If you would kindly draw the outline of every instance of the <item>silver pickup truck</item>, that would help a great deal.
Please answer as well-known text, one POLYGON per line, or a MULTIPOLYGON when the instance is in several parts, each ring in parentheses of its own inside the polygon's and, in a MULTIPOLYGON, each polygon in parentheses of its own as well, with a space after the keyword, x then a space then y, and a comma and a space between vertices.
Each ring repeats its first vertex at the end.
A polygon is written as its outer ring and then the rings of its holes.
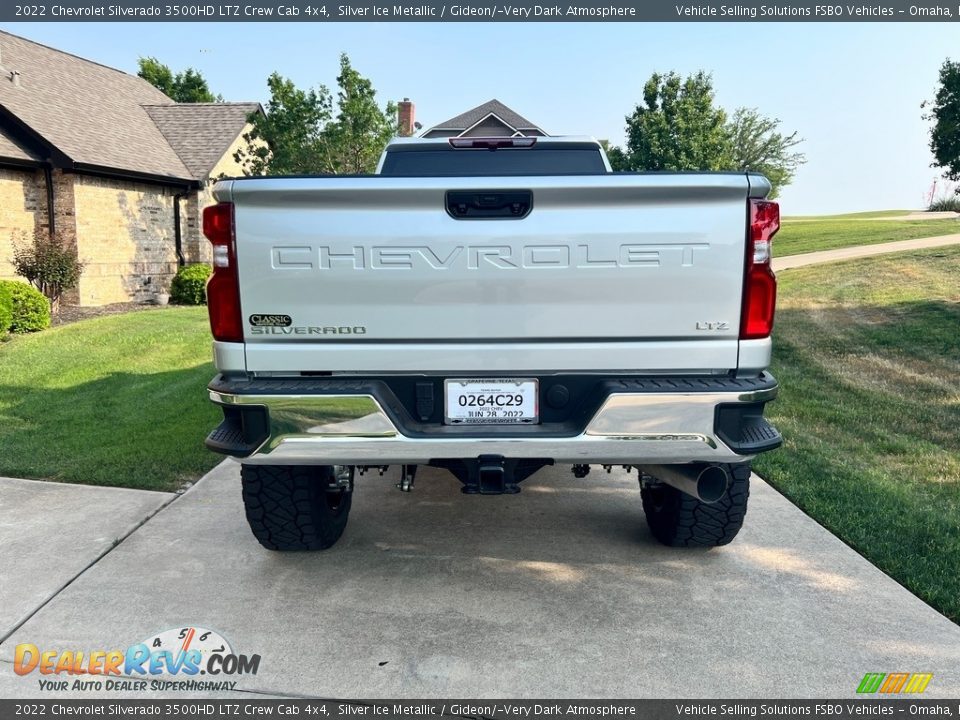
POLYGON ((589 138, 514 138, 397 139, 388 146, 375 176, 243 178, 218 182, 217 203, 204 211, 204 233, 213 245, 214 271, 207 289, 217 375, 209 385, 210 400, 222 408, 224 420, 205 440, 209 449, 241 459, 243 494, 249 524, 261 545, 274 550, 323 549, 335 544, 345 528, 357 476, 398 464, 400 489, 411 490, 418 465, 446 468, 462 483, 465 494, 516 494, 520 482, 544 466, 564 462, 581 479, 593 464, 637 469, 645 517, 656 539, 673 546, 709 546, 729 543, 740 529, 746 509, 752 457, 780 446, 783 438, 762 416, 778 389, 769 372, 776 283, 770 267, 771 239, 779 226, 779 206, 765 199, 771 187, 764 177, 747 173, 612 173, 600 144, 589 138))

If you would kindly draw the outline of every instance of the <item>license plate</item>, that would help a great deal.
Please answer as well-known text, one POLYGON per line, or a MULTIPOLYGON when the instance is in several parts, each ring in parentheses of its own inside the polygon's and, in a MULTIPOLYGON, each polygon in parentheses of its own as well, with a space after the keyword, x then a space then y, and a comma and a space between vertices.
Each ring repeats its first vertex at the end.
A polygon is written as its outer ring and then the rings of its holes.
POLYGON ((538 394, 538 381, 533 379, 447 379, 445 383, 445 420, 447 424, 496 424, 537 423, 539 419, 538 394))

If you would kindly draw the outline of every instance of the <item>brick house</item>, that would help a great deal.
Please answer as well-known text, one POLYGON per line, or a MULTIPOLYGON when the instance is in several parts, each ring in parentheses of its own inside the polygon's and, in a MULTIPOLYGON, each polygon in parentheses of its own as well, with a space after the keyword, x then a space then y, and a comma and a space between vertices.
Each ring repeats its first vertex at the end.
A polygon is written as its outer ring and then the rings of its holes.
MULTIPOLYGON (((457 137, 509 137, 548 136, 545 131, 496 99, 492 99, 472 109, 438 124, 421 133, 421 137, 430 138, 457 137)), ((404 122, 406 118, 408 128, 413 128, 413 104, 408 102, 409 112, 405 115, 404 103, 400 103, 400 118, 401 128, 405 127, 404 122)))
POLYGON ((139 77, 0 31, 0 278, 14 278, 11 262, 14 234, 54 229, 64 242, 75 247, 84 266, 78 289, 65 300, 85 306, 128 301, 147 301, 166 290, 179 265, 209 260, 209 248, 200 231, 200 210, 212 201, 210 188, 217 177, 243 174, 232 155, 243 143, 250 113, 263 111, 258 103, 178 104, 139 77))

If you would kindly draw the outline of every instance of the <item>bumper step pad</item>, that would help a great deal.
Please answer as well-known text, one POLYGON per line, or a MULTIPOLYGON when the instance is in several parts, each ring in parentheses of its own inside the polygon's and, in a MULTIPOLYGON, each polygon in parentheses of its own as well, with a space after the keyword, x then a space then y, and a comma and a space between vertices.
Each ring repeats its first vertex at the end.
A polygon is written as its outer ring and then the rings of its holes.
POLYGON ((782 444, 783 439, 778 430, 764 418, 753 418, 741 428, 741 441, 738 445, 738 451, 746 453, 758 453, 778 447, 782 444))
POLYGON ((739 454, 746 455, 753 455, 772 450, 782 446, 783 439, 778 430, 761 415, 747 412, 741 413, 737 421, 733 422, 723 416, 725 409, 721 409, 717 432, 718 437, 733 450, 739 454))
POLYGON ((258 408, 244 413, 231 409, 225 409, 224 420, 209 433, 205 441, 206 447, 214 452, 236 457, 247 457, 258 449, 268 437, 266 412, 258 408))

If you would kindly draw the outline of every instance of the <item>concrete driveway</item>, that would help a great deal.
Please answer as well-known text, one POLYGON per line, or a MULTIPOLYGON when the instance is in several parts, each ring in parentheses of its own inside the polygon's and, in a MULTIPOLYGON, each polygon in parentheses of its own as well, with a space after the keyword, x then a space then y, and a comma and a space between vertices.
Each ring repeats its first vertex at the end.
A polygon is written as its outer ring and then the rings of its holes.
POLYGON ((0 641, 76 577, 98 560, 149 517, 175 498, 173 494, 116 488, 86 486, 0 477, 0 547, 3 553, 0 568, 0 641))
MULTIPOLYGON (((528 480, 519 496, 483 497, 460 495, 458 482, 441 471, 422 470, 411 495, 394 490, 395 472, 360 478, 350 524, 340 544, 324 554, 276 554, 261 549, 250 535, 243 516, 237 465, 226 462, 149 520, 43 606, 0 647, 0 696, 38 696, 37 676, 19 677, 12 672, 14 645, 23 642, 64 649, 123 648, 165 629, 196 625, 220 631, 237 652, 262 655, 259 674, 238 679, 238 690, 270 694, 339 697, 646 697, 851 697, 865 672, 933 672, 927 697, 960 696, 960 630, 821 528, 764 483, 756 479, 745 529, 730 547, 709 551, 673 550, 656 545, 645 527, 635 475, 594 471, 584 480, 573 479, 568 467, 547 468, 528 480)), ((4 550, 4 586, 35 571, 4 550)), ((25 538, 35 532, 31 516, 18 514, 25 538)), ((68 517, 84 511, 66 504, 49 510, 68 517)))

